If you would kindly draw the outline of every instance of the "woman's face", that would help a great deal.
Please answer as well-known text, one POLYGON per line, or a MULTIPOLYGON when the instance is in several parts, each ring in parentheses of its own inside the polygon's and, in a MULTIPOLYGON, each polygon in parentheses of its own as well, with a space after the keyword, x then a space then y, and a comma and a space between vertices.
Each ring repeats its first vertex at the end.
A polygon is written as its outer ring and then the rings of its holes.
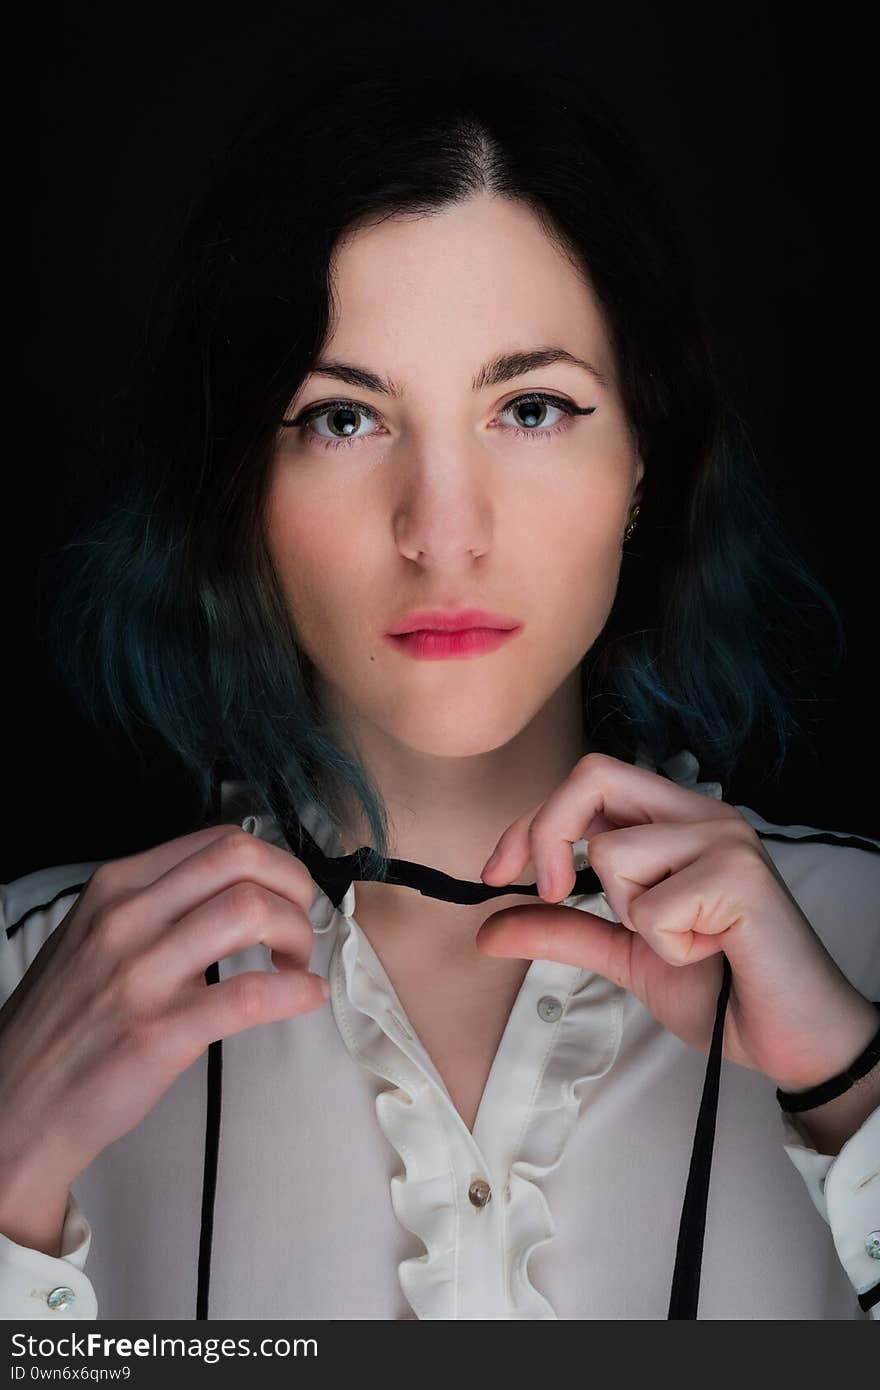
POLYGON ((394 385, 394 395, 317 371, 307 378, 284 418, 297 420, 309 407, 344 402, 300 427, 280 429, 268 496, 267 541, 302 646, 316 668, 322 701, 347 728, 366 722, 415 752, 453 757, 490 752, 522 731, 577 667, 607 621, 618 583, 623 532, 643 469, 618 393, 610 345, 595 296, 525 206, 493 196, 480 196, 419 220, 397 217, 357 231, 339 246, 334 262, 335 313, 319 364, 348 364, 394 385), (466 659, 415 660, 382 635, 412 609, 463 607, 485 608, 520 621, 520 632, 495 649, 466 659), (480 379, 484 368, 503 355, 557 347, 592 365, 604 379, 567 360, 516 370, 508 379, 480 379), (594 413, 568 416, 558 404, 516 402, 538 391, 594 413))

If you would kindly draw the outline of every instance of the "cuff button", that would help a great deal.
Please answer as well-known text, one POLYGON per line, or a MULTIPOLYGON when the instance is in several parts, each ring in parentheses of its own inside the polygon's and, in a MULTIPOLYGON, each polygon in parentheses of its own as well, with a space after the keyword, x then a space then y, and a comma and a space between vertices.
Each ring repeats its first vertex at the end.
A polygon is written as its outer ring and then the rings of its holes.
POLYGON ((865 1239, 865 1247, 866 1251, 871 1258, 880 1260, 880 1230, 869 1232, 865 1239))
POLYGON ((64 1286, 59 1286, 52 1290, 47 1297, 46 1301, 49 1307, 57 1311, 63 1310, 70 1306, 75 1300, 75 1293, 70 1287, 64 1286))

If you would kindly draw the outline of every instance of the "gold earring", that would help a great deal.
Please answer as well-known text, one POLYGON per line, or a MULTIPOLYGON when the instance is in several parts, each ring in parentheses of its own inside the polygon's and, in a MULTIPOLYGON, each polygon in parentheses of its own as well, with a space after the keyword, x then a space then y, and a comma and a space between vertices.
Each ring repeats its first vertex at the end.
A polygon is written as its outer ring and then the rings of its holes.
POLYGON ((636 504, 631 514, 629 524, 624 534, 624 541, 628 540, 632 534, 636 525, 636 519, 640 511, 640 505, 636 504))

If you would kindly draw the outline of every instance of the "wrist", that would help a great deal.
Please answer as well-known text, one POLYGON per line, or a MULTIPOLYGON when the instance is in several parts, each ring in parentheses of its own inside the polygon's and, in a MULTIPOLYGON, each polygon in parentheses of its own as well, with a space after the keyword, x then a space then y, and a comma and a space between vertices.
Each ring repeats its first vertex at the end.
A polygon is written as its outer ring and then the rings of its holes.
POLYGON ((844 1145, 880 1106, 880 1062, 866 1074, 855 1082, 847 1091, 831 1101, 787 1116, 818 1153, 835 1157, 844 1145))
POLYGON ((7 1168, 0 1171, 0 1233, 23 1247, 39 1250, 53 1257, 58 1257, 70 1191, 63 1180, 50 1182, 36 1180, 32 1175, 14 1174, 7 1168))
MULTIPOLYGON (((805 1095, 826 1085, 830 1085, 839 1078, 846 1082, 850 1069, 857 1064, 876 1036, 880 1027, 880 1006, 857 993, 852 1010, 848 1010, 839 1030, 835 1032, 832 1046, 830 1042, 827 1050, 828 1062, 820 1068, 783 1078, 772 1078, 781 1094, 793 1096, 805 1095)), ((875 1059, 871 1058, 862 1069, 862 1075, 873 1068, 875 1059)))

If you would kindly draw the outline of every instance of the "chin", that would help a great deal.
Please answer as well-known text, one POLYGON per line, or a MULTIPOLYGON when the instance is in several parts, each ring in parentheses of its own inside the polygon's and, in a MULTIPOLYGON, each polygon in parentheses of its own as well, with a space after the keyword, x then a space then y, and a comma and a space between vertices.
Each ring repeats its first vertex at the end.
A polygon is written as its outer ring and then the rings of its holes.
POLYGON ((504 746, 517 736, 528 722, 528 716, 523 712, 518 718, 510 714, 487 718, 485 706, 477 712, 452 708, 445 702, 442 714, 438 718, 423 717, 429 715, 428 702, 424 702, 419 720, 395 724, 388 719, 387 709, 381 724, 397 741, 414 752, 436 757, 459 758, 472 757, 492 752, 504 746))

